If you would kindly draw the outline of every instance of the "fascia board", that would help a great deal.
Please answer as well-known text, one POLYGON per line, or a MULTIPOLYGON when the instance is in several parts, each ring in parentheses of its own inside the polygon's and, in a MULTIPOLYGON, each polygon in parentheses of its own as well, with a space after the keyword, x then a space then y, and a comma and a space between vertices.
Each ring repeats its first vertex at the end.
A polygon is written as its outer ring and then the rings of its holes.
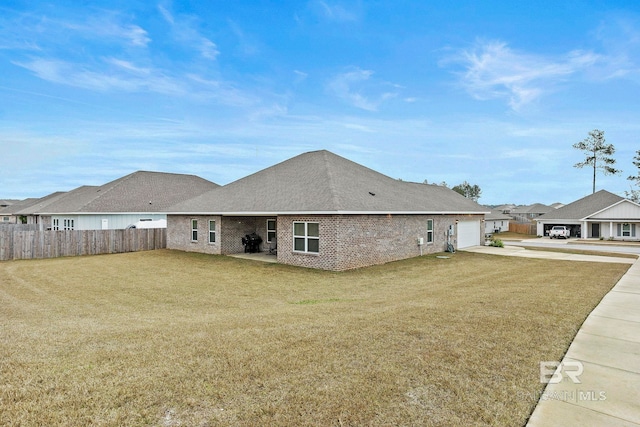
POLYGON ((220 212, 210 211, 208 212, 164 212, 168 215, 207 215, 230 216, 267 216, 290 215, 483 215, 491 213, 489 212, 449 211, 288 211, 270 212, 240 211, 220 212))

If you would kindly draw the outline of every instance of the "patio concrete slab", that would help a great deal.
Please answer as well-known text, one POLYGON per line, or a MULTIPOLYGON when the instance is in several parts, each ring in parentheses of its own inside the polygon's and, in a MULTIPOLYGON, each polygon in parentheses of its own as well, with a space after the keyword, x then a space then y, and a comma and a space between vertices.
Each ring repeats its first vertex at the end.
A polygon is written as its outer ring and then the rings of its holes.
POLYGON ((231 254, 227 256, 237 258, 265 262, 273 263, 277 263, 277 255, 268 254, 267 252, 258 252, 256 253, 245 253, 231 254))

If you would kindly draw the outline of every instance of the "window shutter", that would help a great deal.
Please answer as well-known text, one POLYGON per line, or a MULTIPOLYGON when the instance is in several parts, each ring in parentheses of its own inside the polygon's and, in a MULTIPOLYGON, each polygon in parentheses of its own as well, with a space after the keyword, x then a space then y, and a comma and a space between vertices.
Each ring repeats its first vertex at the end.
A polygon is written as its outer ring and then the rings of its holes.
POLYGON ((631 226, 631 236, 634 237, 636 236, 636 226, 637 225, 633 224, 631 226))
POLYGON ((617 236, 621 236, 622 234, 622 228, 621 224, 618 223, 617 226, 617 236))

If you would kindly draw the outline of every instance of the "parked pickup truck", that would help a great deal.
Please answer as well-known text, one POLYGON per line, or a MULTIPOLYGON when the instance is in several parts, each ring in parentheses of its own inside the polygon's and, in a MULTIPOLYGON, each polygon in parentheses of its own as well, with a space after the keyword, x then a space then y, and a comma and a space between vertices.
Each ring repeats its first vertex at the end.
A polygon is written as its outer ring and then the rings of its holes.
POLYGON ((549 238, 553 239, 554 238, 559 238, 561 237, 567 239, 570 237, 570 230, 568 227, 564 226, 554 226, 550 229, 549 234, 549 238))

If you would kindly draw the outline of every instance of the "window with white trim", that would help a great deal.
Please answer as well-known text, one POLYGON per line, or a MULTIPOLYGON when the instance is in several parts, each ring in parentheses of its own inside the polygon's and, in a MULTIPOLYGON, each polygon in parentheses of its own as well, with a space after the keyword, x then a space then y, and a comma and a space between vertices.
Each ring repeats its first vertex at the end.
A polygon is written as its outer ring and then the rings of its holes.
POLYGON ((295 252, 314 253, 319 253, 319 223, 315 222, 293 222, 293 249, 295 252))
POLYGON ((198 239, 198 222, 196 219, 192 219, 191 222, 191 241, 196 242, 198 239))
POLYGON ((617 227, 617 235, 621 237, 636 237, 636 224, 624 223, 622 224, 618 224, 617 227))
POLYGON ((276 238, 276 220, 274 219, 267 219, 267 242, 270 243, 276 238))
POLYGON ((74 230, 74 220, 72 219, 63 219, 63 229, 66 230, 74 230))
POLYGON ((59 219, 55 218, 52 222, 52 230, 59 230, 59 219))
POLYGON ((216 239, 215 234, 215 220, 209 220, 209 243, 215 243, 216 239))
POLYGON ((433 219, 428 219, 427 222, 427 235, 426 242, 429 243, 433 243, 433 219))

